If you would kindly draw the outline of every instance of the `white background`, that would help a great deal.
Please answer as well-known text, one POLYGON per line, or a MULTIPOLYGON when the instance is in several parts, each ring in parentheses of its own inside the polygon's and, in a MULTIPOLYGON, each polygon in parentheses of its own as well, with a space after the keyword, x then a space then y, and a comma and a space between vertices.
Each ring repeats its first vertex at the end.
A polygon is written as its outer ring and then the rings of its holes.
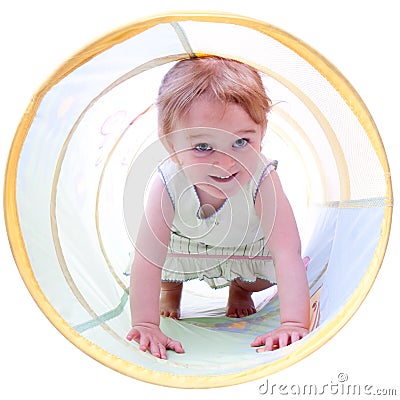
MULTIPOLYGON (((232 12, 261 19, 293 34, 308 43, 335 64, 360 94, 373 116, 383 139, 391 167, 395 196, 399 188, 399 88, 400 60, 398 42, 400 31, 396 1, 337 0, 333 1, 267 0, 226 1, 222 0, 183 1, 67 0, 63 1, 37 0, 11 0, 3 2, 0 18, 1 42, 0 107, 0 177, 2 187, 6 161, 13 136, 31 97, 56 68, 84 46, 107 33, 144 16, 176 10, 211 10, 232 12)), ((172 389, 140 382, 117 373, 93 360, 66 340, 48 321, 38 308, 22 282, 12 257, 3 223, 2 222, 0 249, 0 294, 1 298, 0 331, 0 399, 98 399, 135 398, 139 395, 179 399, 222 398, 239 399, 243 397, 250 399, 261 398, 257 388, 266 380, 259 380, 228 388, 202 390, 172 389)), ((270 384, 334 384, 340 371, 348 374, 348 384, 368 384, 383 388, 396 388, 400 395, 398 362, 400 357, 399 334, 399 221, 395 208, 391 237, 385 259, 375 284, 359 310, 346 326, 326 344, 306 359, 268 378, 270 384)), ((281 395, 267 396, 271 398, 289 398, 281 395)))

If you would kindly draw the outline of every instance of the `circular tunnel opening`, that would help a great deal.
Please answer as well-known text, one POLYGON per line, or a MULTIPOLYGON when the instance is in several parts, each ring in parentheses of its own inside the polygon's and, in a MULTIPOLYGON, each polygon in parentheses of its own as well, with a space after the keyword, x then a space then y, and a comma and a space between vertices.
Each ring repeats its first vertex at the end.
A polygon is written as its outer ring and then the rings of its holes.
POLYGON ((6 178, 5 212, 8 232, 16 263, 30 292, 45 314, 64 335, 86 353, 108 366, 135 378, 167 386, 186 387, 213 387, 239 383, 267 375, 300 360, 321 346, 349 320, 368 293, 382 261, 390 230, 392 197, 389 169, 383 145, 372 118, 356 92, 335 67, 309 46, 289 34, 263 22, 232 15, 182 13, 151 18, 120 29, 92 44, 65 63, 43 86, 35 96, 21 122, 11 149, 6 178), (158 360, 124 340, 130 325, 129 305, 129 269, 133 249, 128 226, 135 230, 141 217, 147 184, 164 153, 157 145, 157 112, 154 104, 161 79, 172 64, 181 59, 204 55, 216 55, 238 60, 258 68, 273 103, 263 147, 264 154, 279 161, 278 172, 295 213, 301 235, 304 255, 309 256, 308 276, 314 329, 307 337, 289 347, 260 355, 248 346, 250 341, 261 331, 275 327, 279 322, 279 301, 272 290, 257 298, 259 312, 238 322, 220 315, 226 292, 211 293, 195 284, 189 286, 184 296, 183 320, 162 320, 164 330, 185 343, 185 355, 171 354, 167 361, 158 360), (148 171, 135 169, 136 161, 150 150, 153 158, 148 171), (124 215, 124 197, 129 192, 132 214, 124 215))

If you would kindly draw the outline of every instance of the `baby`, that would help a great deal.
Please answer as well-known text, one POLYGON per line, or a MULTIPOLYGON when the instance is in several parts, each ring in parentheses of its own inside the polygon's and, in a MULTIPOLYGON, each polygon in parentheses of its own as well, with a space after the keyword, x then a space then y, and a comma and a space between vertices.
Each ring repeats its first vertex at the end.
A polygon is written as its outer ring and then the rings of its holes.
POLYGON ((227 318, 241 318, 256 313, 251 293, 263 290, 276 283, 280 302, 280 327, 257 337, 250 345, 263 351, 286 346, 304 337, 308 332, 310 314, 308 282, 301 254, 301 245, 295 219, 276 172, 277 162, 266 159, 262 153, 262 142, 267 126, 267 115, 271 107, 271 101, 266 94, 260 75, 254 68, 240 62, 213 56, 179 61, 166 75, 160 87, 158 100, 159 136, 171 157, 159 166, 159 178, 153 182, 137 240, 130 285, 132 324, 127 340, 135 340, 143 351, 149 350, 154 356, 165 359, 167 349, 180 353, 184 352, 181 343, 166 336, 159 328, 160 316, 179 319, 183 282, 196 278, 206 281, 213 289, 229 285, 229 293, 226 311, 227 318))

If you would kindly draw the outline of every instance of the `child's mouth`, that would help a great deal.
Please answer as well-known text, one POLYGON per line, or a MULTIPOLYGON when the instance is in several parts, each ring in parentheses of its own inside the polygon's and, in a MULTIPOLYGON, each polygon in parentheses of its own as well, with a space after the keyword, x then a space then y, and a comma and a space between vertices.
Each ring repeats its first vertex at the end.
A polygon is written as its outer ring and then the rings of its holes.
POLYGON ((222 176, 218 176, 210 175, 211 178, 216 181, 220 183, 225 183, 230 182, 236 177, 237 173, 234 173, 234 174, 222 176))

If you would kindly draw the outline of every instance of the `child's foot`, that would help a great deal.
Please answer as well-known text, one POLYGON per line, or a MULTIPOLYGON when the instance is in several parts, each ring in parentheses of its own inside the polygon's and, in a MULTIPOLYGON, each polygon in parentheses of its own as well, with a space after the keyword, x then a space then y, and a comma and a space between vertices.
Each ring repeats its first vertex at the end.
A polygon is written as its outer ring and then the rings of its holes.
POLYGON ((257 313, 251 296, 253 292, 246 290, 239 286, 235 280, 230 283, 229 295, 226 312, 226 316, 233 318, 240 318, 248 316, 257 313))
POLYGON ((183 285, 182 282, 162 282, 161 286, 160 309, 160 315, 166 317, 176 319, 180 319, 180 303, 183 285))

